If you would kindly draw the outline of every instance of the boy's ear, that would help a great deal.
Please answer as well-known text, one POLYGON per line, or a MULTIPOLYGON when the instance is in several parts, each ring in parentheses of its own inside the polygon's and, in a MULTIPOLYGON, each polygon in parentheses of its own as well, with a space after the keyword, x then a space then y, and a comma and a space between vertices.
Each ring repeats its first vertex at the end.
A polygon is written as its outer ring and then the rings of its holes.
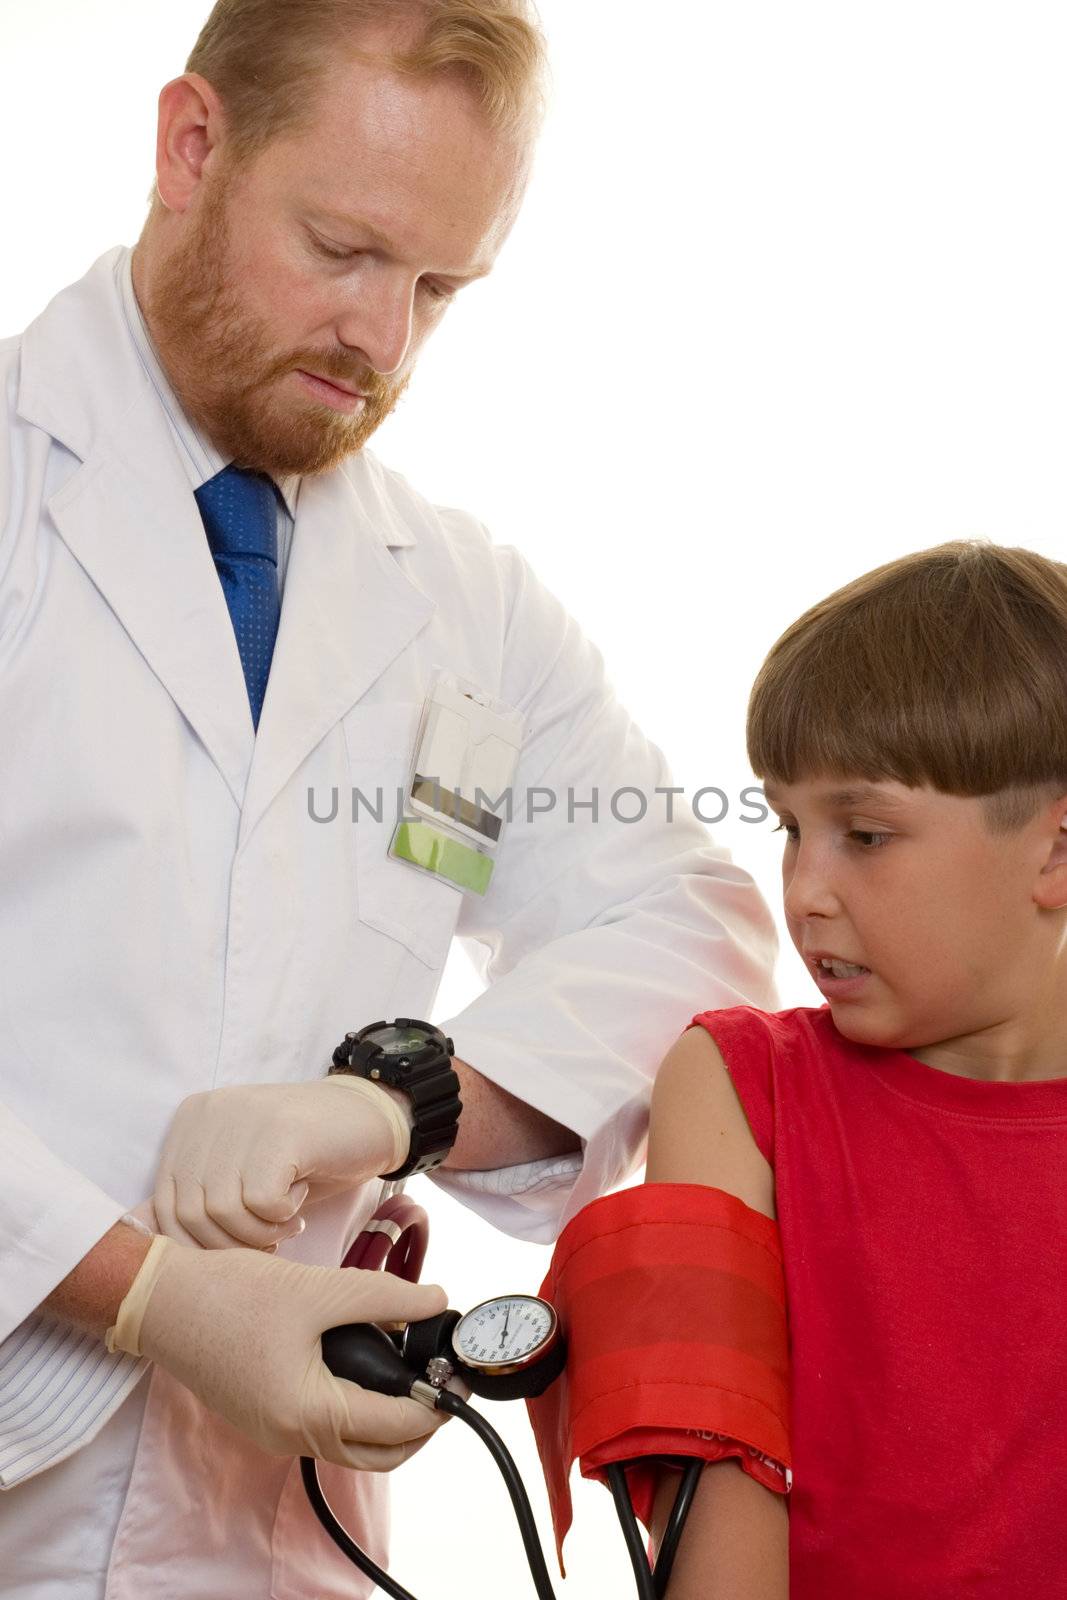
POLYGON ((1057 811, 1059 819, 1057 829, 1051 840, 1046 860, 1041 868, 1034 894, 1035 902, 1046 909, 1056 909, 1067 906, 1067 810, 1061 806, 1057 811))

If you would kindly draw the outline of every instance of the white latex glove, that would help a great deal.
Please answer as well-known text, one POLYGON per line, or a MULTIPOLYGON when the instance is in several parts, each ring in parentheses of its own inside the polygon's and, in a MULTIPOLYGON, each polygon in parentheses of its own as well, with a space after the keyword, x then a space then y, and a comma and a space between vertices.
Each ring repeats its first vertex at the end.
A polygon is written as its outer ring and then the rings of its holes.
POLYGON ((294 1227, 302 1207, 402 1166, 408 1155, 411 1122, 406 1095, 349 1075, 337 1074, 310 1082, 231 1086, 190 1096, 180 1104, 166 1136, 155 1181, 154 1206, 160 1232, 180 1242, 219 1250, 243 1244, 262 1251, 301 1230, 302 1220, 294 1227))
POLYGON ((387 1273, 304 1265, 245 1249, 210 1251, 187 1248, 162 1235, 154 1243, 121 1306, 107 1346, 151 1358, 269 1454, 307 1455, 361 1470, 390 1470, 409 1457, 448 1417, 406 1397, 384 1396, 333 1375, 322 1360, 320 1337, 326 1329, 354 1322, 403 1322, 426 1319, 446 1309, 447 1297, 441 1286, 413 1284, 387 1273))

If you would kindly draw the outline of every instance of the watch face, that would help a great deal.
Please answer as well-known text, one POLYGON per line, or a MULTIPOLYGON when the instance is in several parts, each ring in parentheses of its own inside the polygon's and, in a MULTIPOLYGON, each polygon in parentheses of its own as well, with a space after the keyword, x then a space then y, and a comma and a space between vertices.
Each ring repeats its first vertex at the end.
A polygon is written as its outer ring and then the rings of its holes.
POLYGON ((429 1035, 421 1029, 389 1025, 366 1035, 366 1039, 381 1048, 386 1055, 397 1056, 416 1053, 424 1048, 429 1041, 429 1035))
POLYGON ((492 1299, 476 1307, 459 1320, 451 1336, 455 1352, 465 1364, 485 1371, 535 1361, 556 1330, 556 1312, 547 1302, 532 1296, 516 1295, 492 1299))

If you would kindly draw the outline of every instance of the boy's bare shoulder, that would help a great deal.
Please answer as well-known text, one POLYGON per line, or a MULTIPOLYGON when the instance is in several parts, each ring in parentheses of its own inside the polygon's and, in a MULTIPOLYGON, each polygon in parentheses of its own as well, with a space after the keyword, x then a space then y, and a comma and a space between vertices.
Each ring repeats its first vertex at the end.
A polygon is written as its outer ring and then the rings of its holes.
POLYGON ((756 1145, 741 1103, 717 1045, 706 1029, 696 1024, 681 1035, 669 1049, 656 1076, 652 1096, 646 1177, 647 1182, 698 1183, 721 1188, 772 1219, 776 1219, 774 1172, 756 1145))

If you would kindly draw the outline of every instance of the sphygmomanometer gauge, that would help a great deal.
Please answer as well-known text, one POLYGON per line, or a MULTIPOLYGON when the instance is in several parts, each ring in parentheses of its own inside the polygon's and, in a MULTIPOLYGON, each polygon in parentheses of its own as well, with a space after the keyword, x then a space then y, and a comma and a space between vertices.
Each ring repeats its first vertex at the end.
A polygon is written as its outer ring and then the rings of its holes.
POLYGON ((486 1300, 462 1316, 452 1330, 452 1344, 460 1373, 479 1397, 505 1399, 534 1397, 542 1393, 564 1368, 566 1351, 556 1311, 550 1303, 533 1295, 509 1295, 486 1300))

